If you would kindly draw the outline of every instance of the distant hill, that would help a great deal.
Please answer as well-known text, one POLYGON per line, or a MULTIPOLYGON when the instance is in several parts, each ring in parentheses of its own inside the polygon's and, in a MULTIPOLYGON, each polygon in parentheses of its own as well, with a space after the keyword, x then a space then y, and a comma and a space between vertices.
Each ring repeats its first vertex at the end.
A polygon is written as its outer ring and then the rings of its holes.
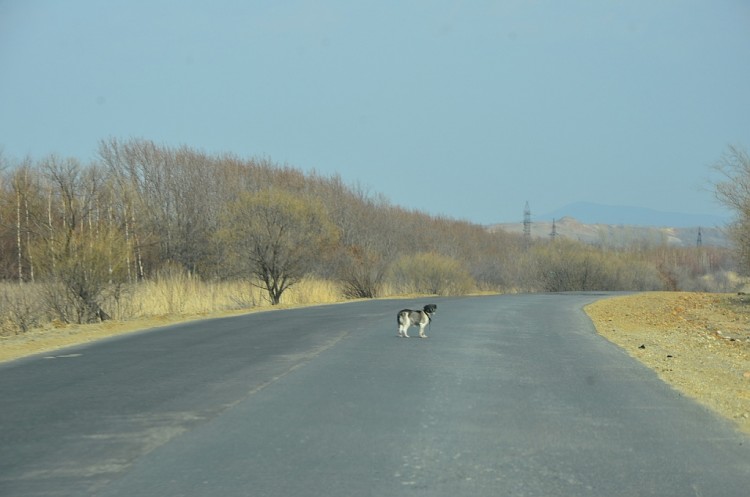
MULTIPOLYGON (((669 227, 643 226, 620 224, 584 223, 572 217, 568 216, 555 220, 555 232, 557 237, 580 241, 584 243, 602 245, 615 248, 632 246, 634 244, 657 245, 665 245, 683 247, 693 247, 697 245, 698 237, 698 226, 688 227, 669 227)), ((700 226, 702 246, 729 247, 729 241, 723 228, 700 226)), ((535 238, 550 238, 553 231, 553 221, 531 221, 531 236, 535 238)), ((487 226, 489 231, 501 230, 512 233, 523 233, 523 222, 503 223, 487 226)))
POLYGON ((597 224, 681 228, 711 228, 724 227, 729 221, 729 216, 724 217, 715 215, 678 213, 674 212, 664 212, 646 208, 627 206, 615 206, 584 202, 577 202, 543 215, 536 215, 532 212, 532 221, 537 220, 541 222, 555 220, 570 217, 586 224, 597 224))

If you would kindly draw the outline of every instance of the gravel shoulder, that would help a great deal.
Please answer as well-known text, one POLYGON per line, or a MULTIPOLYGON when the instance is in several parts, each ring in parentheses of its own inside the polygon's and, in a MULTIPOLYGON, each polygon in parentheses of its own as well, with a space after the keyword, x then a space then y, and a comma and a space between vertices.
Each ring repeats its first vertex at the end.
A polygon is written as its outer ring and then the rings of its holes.
POLYGON ((750 295, 667 292, 653 292, 600 300, 586 307, 586 311, 600 334, 626 351, 633 357, 655 371, 663 381, 721 415, 735 422, 741 431, 750 433, 750 295))

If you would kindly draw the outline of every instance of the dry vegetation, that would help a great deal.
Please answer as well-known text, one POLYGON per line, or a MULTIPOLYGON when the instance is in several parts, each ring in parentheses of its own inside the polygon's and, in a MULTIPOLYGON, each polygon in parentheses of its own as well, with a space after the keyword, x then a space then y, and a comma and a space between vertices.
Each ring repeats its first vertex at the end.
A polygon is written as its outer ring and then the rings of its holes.
MULTIPOLYGON (((135 287, 124 305, 118 306, 112 320, 93 324, 64 323, 56 319, 30 329, 24 333, 18 333, 14 321, 7 319, 0 324, 0 362, 120 334, 192 320, 224 316, 255 311, 287 308, 304 305, 334 303, 343 300, 335 284, 327 281, 307 279, 301 282, 286 294, 282 304, 272 307, 261 288, 248 282, 227 282, 205 283, 183 274, 177 274, 170 277, 139 284, 135 287)), ((0 297, 19 292, 18 284, 0 284, 0 297)), ((30 298, 44 290, 27 284, 20 290, 30 298)))
POLYGON ((52 156, 0 167, 0 333, 11 335, 47 327, 52 323, 79 324, 177 314, 194 314, 253 309, 266 304, 322 299, 304 284, 311 280, 328 282, 324 300, 379 297, 407 293, 451 295, 481 292, 514 292, 594 290, 724 290, 735 267, 731 251, 717 247, 681 248, 635 240, 629 247, 594 246, 564 239, 533 240, 466 222, 427 215, 393 206, 381 197, 343 184, 338 177, 321 177, 265 160, 242 159, 229 155, 209 155, 186 147, 168 148, 143 140, 120 141, 112 139, 100 143, 97 160, 86 166, 75 159, 52 156))
MULTIPOLYGON (((147 319, 181 319, 225 313, 264 309, 271 306, 266 294, 257 283, 236 280, 228 281, 204 282, 197 278, 182 273, 163 278, 141 282, 126 290, 127 295, 112 296, 102 302, 112 311, 111 322, 122 322, 147 319)), ((42 302, 46 289, 45 285, 28 283, 21 286, 13 283, 0 283, 0 301, 5 302, 5 314, 0 322, 0 336, 13 336, 30 332, 36 329, 60 328, 72 323, 66 323, 54 318, 44 322, 35 319, 43 310, 33 309, 35 302, 42 302), (26 330, 19 329, 18 322, 29 322, 26 330), (16 303, 11 309, 10 302, 16 303)), ((305 279, 284 295, 283 306, 290 306, 337 302, 344 299, 335 284, 323 280, 305 279)))

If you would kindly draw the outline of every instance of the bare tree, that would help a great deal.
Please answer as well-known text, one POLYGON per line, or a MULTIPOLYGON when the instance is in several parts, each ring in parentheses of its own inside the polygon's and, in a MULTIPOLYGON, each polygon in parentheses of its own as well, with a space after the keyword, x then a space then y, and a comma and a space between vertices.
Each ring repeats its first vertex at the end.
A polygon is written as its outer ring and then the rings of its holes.
POLYGON ((129 237, 138 241, 138 255, 142 263, 146 246, 154 247, 152 265, 154 269, 167 262, 178 263, 191 273, 206 272, 205 268, 214 265, 213 239, 218 226, 218 219, 224 197, 220 188, 225 176, 221 174, 222 160, 187 147, 173 148, 161 146, 147 140, 132 140, 125 142, 111 139, 100 142, 99 155, 103 163, 118 182, 124 198, 119 202, 127 206, 131 214, 129 237))
POLYGON ((335 274, 342 284, 344 296, 351 298, 373 298, 379 296, 386 277, 389 265, 394 256, 395 248, 392 237, 392 232, 389 228, 390 220, 387 214, 387 204, 384 199, 368 195, 361 187, 347 188, 338 177, 328 183, 329 190, 325 198, 331 219, 339 228, 341 234, 339 252, 336 259, 335 274))
POLYGON ((104 292, 114 284, 124 281, 126 245, 118 227, 101 214, 108 189, 102 171, 95 167, 84 168, 73 159, 61 160, 51 156, 43 165, 50 187, 50 199, 47 225, 43 240, 35 246, 36 255, 47 276, 47 298, 49 305, 62 321, 84 323, 109 319, 109 315, 102 307, 104 292))
POLYGON ((713 168, 723 176, 723 181, 718 181, 713 185, 716 198, 723 204, 735 212, 736 217, 734 222, 730 227, 729 232, 734 242, 740 267, 745 273, 750 273, 750 157, 746 151, 736 146, 730 146, 713 168))
POLYGON ((266 291, 272 304, 278 304, 284 291, 299 281, 310 272, 320 254, 333 247, 337 238, 337 230, 329 220, 321 203, 311 198, 304 198, 286 191, 270 189, 254 193, 245 193, 229 206, 226 218, 225 237, 234 249, 233 253, 237 256, 240 269, 259 280, 266 291))

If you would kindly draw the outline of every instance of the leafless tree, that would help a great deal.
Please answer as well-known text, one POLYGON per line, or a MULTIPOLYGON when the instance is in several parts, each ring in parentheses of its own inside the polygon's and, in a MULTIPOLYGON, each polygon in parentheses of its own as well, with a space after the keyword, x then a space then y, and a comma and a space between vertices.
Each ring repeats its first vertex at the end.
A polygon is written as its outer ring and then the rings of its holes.
POLYGON ((77 160, 51 157, 43 162, 43 170, 49 183, 50 195, 48 222, 34 250, 35 258, 44 270, 46 276, 48 304, 61 320, 82 323, 109 319, 109 315, 102 307, 103 294, 111 287, 123 281, 127 246, 123 242, 120 228, 104 214, 109 189, 103 171, 95 166, 83 167, 77 160))
POLYGON ((284 291, 298 282, 311 271, 317 254, 330 250, 335 244, 338 235, 336 228, 328 219, 322 204, 311 198, 304 198, 282 190, 270 189, 254 193, 243 194, 227 209, 224 237, 232 246, 240 268, 259 280, 266 291, 272 304, 278 304, 284 291))
POLYGON ((714 183, 714 190, 716 198, 735 213, 735 220, 730 227, 729 232, 733 240, 741 269, 746 273, 750 273, 750 156, 747 151, 736 146, 729 146, 719 161, 714 165, 714 169, 720 173, 723 179, 714 183))

